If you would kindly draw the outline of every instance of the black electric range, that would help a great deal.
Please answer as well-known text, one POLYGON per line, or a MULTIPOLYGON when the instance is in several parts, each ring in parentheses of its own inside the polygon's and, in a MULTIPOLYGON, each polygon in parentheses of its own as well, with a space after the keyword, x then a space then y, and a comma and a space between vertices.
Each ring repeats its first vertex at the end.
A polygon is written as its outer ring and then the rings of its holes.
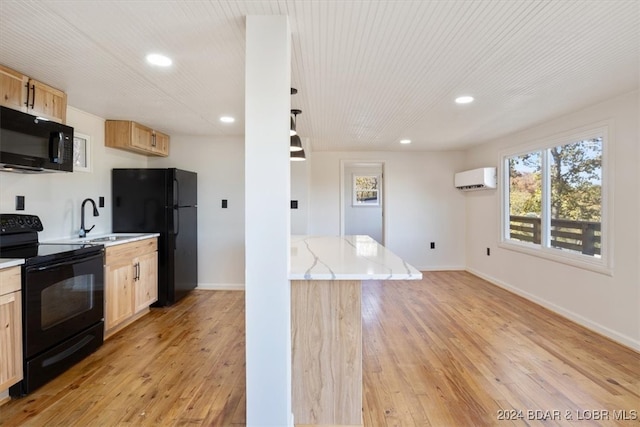
POLYGON ((18 214, 0 214, 0 257, 25 259, 21 269, 22 346, 24 379, 9 389, 11 397, 24 396, 61 373, 96 350, 103 343, 104 317, 104 245, 39 243, 38 234, 44 228, 38 216, 18 214))

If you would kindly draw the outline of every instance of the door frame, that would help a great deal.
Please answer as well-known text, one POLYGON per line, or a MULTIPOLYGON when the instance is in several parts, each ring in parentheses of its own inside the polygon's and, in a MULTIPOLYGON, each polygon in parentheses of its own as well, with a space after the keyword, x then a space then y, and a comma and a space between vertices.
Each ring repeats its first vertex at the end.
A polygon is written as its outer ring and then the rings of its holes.
POLYGON ((364 160, 352 159, 340 159, 340 195, 339 199, 340 213, 340 236, 345 236, 345 203, 350 203, 350 196, 345 193, 346 180, 351 178, 346 176, 345 171, 346 167, 359 166, 367 167, 376 166, 380 166, 381 170, 381 199, 380 199, 382 211, 382 240, 381 244, 384 245, 386 241, 386 221, 386 198, 387 190, 385 185, 386 181, 385 162, 381 160, 374 160, 368 159, 364 160))

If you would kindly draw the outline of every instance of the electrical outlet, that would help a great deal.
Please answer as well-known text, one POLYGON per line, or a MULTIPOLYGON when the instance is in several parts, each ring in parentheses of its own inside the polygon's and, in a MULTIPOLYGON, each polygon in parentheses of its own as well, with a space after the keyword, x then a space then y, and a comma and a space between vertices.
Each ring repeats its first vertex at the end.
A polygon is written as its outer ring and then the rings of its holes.
POLYGON ((16 196, 16 210, 20 211, 25 210, 25 196, 16 196))
POLYGON ((104 208, 105 206, 105 198, 102 196, 100 196, 99 199, 99 206, 100 208, 104 208))
POLYGON ((430 248, 433 249, 435 249, 435 242, 431 242, 430 244, 430 248))
POLYGON ((490 256, 490 249, 488 246, 486 249, 486 255, 489 256, 490 256))
POLYGON ((292 209, 298 209, 298 201, 296 200, 291 200, 290 207, 292 209))
POLYGON ((225 209, 228 208, 228 200, 226 199, 222 199, 221 206, 221 208, 225 209))

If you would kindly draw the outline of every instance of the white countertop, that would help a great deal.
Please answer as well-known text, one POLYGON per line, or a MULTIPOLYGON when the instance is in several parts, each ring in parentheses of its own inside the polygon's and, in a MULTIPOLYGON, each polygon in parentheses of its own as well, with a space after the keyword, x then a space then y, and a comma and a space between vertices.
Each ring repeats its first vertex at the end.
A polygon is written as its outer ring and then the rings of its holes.
POLYGON ((422 279, 422 273, 367 235, 339 236, 313 236, 293 235, 291 239, 291 258, 289 280, 417 280, 422 279))
POLYGON ((109 233, 105 234, 101 234, 88 236, 84 238, 80 238, 76 237, 64 239, 58 239, 42 242, 40 243, 59 243, 72 244, 76 243, 79 244, 86 243, 95 245, 100 244, 104 245, 105 247, 128 243, 140 240, 157 237, 161 234, 158 233, 109 233), (95 239, 107 238, 112 236, 118 238, 115 240, 95 241, 95 239))
POLYGON ((16 266, 24 264, 24 259, 16 259, 4 258, 0 258, 0 269, 2 269, 16 266))

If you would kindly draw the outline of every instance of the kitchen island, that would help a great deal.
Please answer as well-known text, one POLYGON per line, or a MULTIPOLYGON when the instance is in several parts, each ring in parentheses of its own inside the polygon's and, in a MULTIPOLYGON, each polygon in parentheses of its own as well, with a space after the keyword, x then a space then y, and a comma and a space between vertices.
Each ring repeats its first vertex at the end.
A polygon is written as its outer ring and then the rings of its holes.
POLYGON ((321 425, 326 426, 362 426, 362 341, 361 294, 362 280, 420 280, 423 274, 367 235, 350 236, 291 236, 291 262, 289 278, 291 282, 292 372, 292 398, 294 418, 297 426, 321 425))

